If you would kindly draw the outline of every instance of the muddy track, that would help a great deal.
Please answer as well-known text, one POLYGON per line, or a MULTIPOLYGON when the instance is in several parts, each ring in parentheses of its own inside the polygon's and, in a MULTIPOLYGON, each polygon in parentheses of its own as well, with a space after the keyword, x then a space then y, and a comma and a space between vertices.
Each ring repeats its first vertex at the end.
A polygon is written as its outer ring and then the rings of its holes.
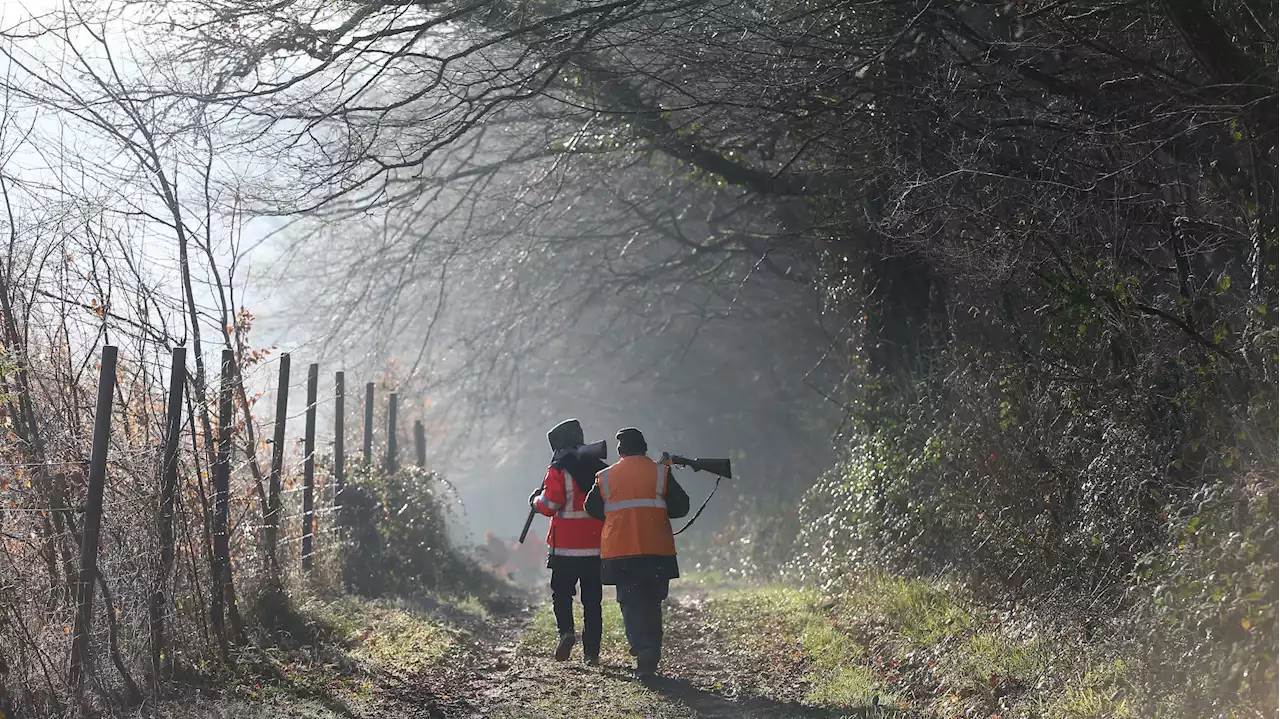
POLYGON ((574 661, 557 663, 519 642, 534 617, 534 608, 526 605, 491 617, 487 623, 467 629, 467 637, 442 664, 411 676, 396 677, 381 690, 385 703, 377 715, 450 719, 489 717, 504 719, 576 716, 605 718, 639 716, 660 719, 825 719, 862 715, 813 709, 800 703, 807 689, 801 659, 791 655, 764 660, 725 641, 700 596, 687 594, 671 599, 666 612, 666 633, 662 680, 644 687, 630 678, 630 667, 614 656, 595 669, 574 661))

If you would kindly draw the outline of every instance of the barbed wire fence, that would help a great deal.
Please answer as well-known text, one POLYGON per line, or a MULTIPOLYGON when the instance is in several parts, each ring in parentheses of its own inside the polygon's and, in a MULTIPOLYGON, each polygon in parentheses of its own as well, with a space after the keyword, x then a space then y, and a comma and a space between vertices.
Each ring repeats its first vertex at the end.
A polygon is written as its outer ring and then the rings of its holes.
MULTIPOLYGON (((133 706, 174 679, 207 677, 235 664, 238 648, 249 642, 241 597, 257 596, 295 581, 337 586, 343 543, 357 517, 343 510, 344 491, 352 476, 394 472, 399 468, 398 393, 387 394, 382 446, 375 448, 376 384, 367 382, 362 403, 361 454, 348 459, 345 372, 338 371, 322 394, 319 364, 309 364, 304 382, 291 382, 289 353, 277 359, 274 421, 258 424, 245 393, 242 362, 234 350, 223 350, 219 385, 208 399, 193 397, 185 346, 172 349, 167 387, 124 394, 120 388, 145 374, 154 384, 163 372, 120 360, 116 345, 100 346, 91 436, 79 439, 74 431, 38 452, 31 415, 7 387, 0 387, 0 425, 11 451, 0 453, 0 717, 16 705, 56 713, 86 710, 95 700, 133 706), (208 446, 193 403, 212 402, 213 446, 208 446), (289 393, 305 388, 306 405, 291 414, 289 393), (318 428, 318 409, 325 404, 333 415, 332 427, 318 428), (302 437, 288 438, 289 420, 304 419, 302 437), (331 453, 321 456, 320 436, 329 434, 331 453), (265 471, 260 471, 260 455, 270 454, 265 471), (133 431, 146 417, 147 432, 133 431)), ((426 467, 426 434, 422 420, 415 420, 411 434, 417 467, 426 467)))

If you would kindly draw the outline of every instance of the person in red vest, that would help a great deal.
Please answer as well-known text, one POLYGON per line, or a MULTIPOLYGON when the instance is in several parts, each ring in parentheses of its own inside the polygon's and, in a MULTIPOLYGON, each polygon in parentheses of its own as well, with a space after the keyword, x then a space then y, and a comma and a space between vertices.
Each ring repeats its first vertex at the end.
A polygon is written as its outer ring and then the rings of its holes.
POLYGON ((670 580, 679 577, 674 536, 669 519, 684 517, 689 513, 689 497, 672 476, 670 467, 647 458, 647 444, 641 432, 634 428, 624 428, 617 433, 619 462, 599 472, 584 505, 588 514, 604 521, 601 539, 601 575, 603 584, 615 585, 631 654, 637 659, 636 677, 644 681, 655 676, 661 653, 662 630, 662 603, 668 596, 670 580))
POLYGON ((529 497, 531 508, 551 518, 547 541, 553 606, 559 637, 554 656, 557 661, 568 660, 575 642, 575 630, 572 603, 577 590, 581 591, 584 624, 582 635, 584 660, 589 665, 598 665, 602 631, 602 598, 600 545, 603 522, 588 515, 584 508, 584 501, 595 480, 596 473, 607 466, 600 460, 563 451, 585 444, 582 428, 575 418, 559 424, 547 434, 553 453, 553 460, 546 473, 542 487, 529 497))

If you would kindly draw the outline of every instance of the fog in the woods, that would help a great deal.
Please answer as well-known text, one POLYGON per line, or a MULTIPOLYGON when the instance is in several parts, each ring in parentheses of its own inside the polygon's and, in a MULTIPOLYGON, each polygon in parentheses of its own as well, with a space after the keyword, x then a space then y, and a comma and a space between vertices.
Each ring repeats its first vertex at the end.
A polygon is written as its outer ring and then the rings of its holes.
MULTIPOLYGON (((945 2, 785 0, 23 0, 0 4, 0 718, 137 705, 180 675, 225 689, 237 652, 309 631, 399 600, 496 612, 475 646, 538 647, 538 621, 497 610, 515 572, 505 562, 550 460, 546 431, 571 416, 614 454, 618 429, 641 428, 651 453, 732 459, 734 472, 678 547, 686 569, 756 590, 768 582, 792 615, 775 654, 796 659, 785 682, 811 710, 899 707, 928 716, 1274 716, 1276 677, 1277 78, 1275 4, 1243 0, 945 2), (364 462, 365 384, 374 383, 372 457, 364 462), (344 412, 336 414, 336 372, 345 376, 344 412), (397 428, 388 436, 390 396, 397 397, 397 428), (821 635, 844 650, 801 646, 821 635)), ((729 662, 734 620, 704 595, 678 610, 706 654, 729 662)), ((763 686, 708 671, 687 676, 721 710, 763 686)), ((521 581, 541 589, 544 518, 536 519, 521 581)), ((680 471, 695 508, 711 493, 713 476, 680 471)), ((340 666, 372 629, 321 659, 314 666, 340 666)))

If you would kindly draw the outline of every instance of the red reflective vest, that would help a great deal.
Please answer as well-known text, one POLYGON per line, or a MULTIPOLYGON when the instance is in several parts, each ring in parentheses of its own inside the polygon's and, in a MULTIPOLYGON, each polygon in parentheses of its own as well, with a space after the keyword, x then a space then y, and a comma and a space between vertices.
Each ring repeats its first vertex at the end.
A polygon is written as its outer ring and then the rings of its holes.
POLYGON ((533 506, 536 511, 552 518, 547 537, 547 543, 551 554, 558 556, 599 556, 603 522, 589 516, 584 508, 586 493, 579 490, 569 473, 553 467, 548 468, 541 494, 536 498, 533 506))
POLYGON ((665 499, 668 471, 666 465, 657 463, 645 456, 628 456, 597 474, 597 486, 604 505, 606 518, 601 541, 602 556, 604 560, 640 556, 676 556, 675 544, 665 499))

